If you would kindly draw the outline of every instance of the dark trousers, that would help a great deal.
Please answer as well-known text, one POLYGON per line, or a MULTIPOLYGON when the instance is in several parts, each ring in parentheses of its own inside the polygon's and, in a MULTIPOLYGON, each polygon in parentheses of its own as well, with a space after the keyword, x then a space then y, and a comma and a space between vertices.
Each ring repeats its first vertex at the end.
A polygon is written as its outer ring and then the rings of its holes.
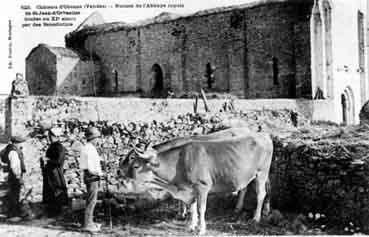
POLYGON ((20 180, 15 178, 9 178, 8 183, 9 187, 7 197, 7 203, 8 213, 8 217, 20 216, 21 215, 20 204, 20 195, 21 187, 20 180))
POLYGON ((95 181, 91 182, 86 182, 87 194, 86 207, 85 211, 84 220, 84 225, 86 226, 91 225, 94 223, 93 220, 93 215, 94 211, 97 201, 98 192, 99 186, 99 181, 95 181))

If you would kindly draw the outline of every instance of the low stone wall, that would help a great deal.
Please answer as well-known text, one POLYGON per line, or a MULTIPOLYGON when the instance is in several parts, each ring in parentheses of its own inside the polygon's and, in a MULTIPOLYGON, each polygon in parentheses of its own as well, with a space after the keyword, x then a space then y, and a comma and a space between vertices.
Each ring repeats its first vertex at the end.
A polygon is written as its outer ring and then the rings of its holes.
POLYGON ((369 163, 368 159, 369 145, 368 127, 355 127, 357 128, 346 129, 338 128, 330 129, 329 135, 311 133, 307 135, 307 130, 303 133, 295 134, 293 138, 284 139, 276 138, 274 140, 275 147, 274 158, 271 171, 272 189, 272 202, 274 206, 283 209, 299 210, 305 213, 310 212, 324 214, 328 217, 330 221, 348 226, 351 221, 356 226, 360 226, 364 232, 369 233, 369 163))
MULTIPOLYGON (((37 97, 31 96, 24 98, 12 99, 10 102, 11 112, 8 116, 9 126, 8 133, 13 135, 22 134, 29 132, 25 127, 33 127, 39 121, 45 120, 54 121, 66 119, 70 120, 77 119, 80 121, 93 121, 104 120, 112 122, 149 121, 155 120, 161 122, 185 113, 193 112, 194 99, 153 99, 131 98, 107 98, 85 97, 37 97)), ((317 101, 307 100, 277 99, 269 100, 260 99, 258 100, 235 100, 234 104, 236 111, 251 111, 274 110, 280 110, 284 109, 301 113, 309 120, 330 120, 332 104, 331 100, 317 101)), ((212 112, 219 112, 226 100, 218 99, 211 99, 207 102, 212 112)), ((204 106, 200 99, 198 109, 199 112, 204 112, 204 106)))

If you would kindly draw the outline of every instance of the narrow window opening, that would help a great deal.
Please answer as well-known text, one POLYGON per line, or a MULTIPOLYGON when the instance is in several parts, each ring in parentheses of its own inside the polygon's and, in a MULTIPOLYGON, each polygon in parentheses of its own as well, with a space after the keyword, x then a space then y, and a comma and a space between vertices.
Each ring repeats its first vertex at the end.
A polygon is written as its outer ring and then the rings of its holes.
POLYGON ((115 86, 115 91, 117 94, 119 89, 118 78, 118 71, 116 70, 112 71, 114 72, 114 76, 115 86))
POLYGON ((214 71, 215 71, 214 67, 209 63, 207 63, 206 66, 206 70, 205 74, 207 81, 208 89, 212 89, 213 88, 213 84, 215 83, 214 71))
POLYGON ((342 112, 342 117, 343 125, 347 125, 347 102, 346 98, 344 94, 341 95, 342 112))
POLYGON ((272 59, 273 76, 273 83, 275 86, 279 85, 279 71, 278 58, 274 57, 272 59))

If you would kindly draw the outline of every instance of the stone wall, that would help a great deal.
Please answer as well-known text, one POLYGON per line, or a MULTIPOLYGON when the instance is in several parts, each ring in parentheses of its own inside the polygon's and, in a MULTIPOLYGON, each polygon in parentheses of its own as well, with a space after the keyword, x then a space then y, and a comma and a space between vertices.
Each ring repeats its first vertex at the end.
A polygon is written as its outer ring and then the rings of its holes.
MULTIPOLYGON (((122 198, 125 190, 119 184, 116 174, 119 159, 124 157, 133 145, 143 145, 149 142, 158 143, 176 137, 199 134, 207 134, 231 126, 234 121, 246 124, 254 131, 261 127, 263 131, 272 132, 274 143, 274 152, 272 165, 270 173, 272 207, 284 210, 288 209, 305 213, 321 213, 334 223, 346 224, 353 222, 355 226, 359 226, 367 233, 367 228, 369 212, 368 207, 368 178, 369 166, 366 159, 369 148, 368 143, 368 127, 343 129, 335 126, 324 127, 323 132, 315 127, 301 128, 307 122, 300 113, 296 114, 298 124, 295 123, 290 109, 279 109, 272 110, 255 110, 219 113, 197 114, 185 113, 158 121, 150 120, 139 122, 80 121, 59 118, 52 126, 61 128, 63 132, 61 139, 67 150, 67 160, 64 167, 69 196, 73 198, 79 198, 85 194, 85 188, 81 179, 81 172, 78 167, 79 153, 81 146, 85 141, 84 136, 85 129, 91 125, 96 126, 103 134, 103 146, 99 148, 105 156, 107 170, 110 189, 122 198), (285 129, 287 136, 282 134, 285 129)), ((42 186, 42 178, 38 161, 45 153, 47 142, 44 131, 36 121, 28 121, 29 128, 33 137, 24 144, 24 149, 27 154, 25 158, 28 174, 22 196, 33 203, 41 200, 42 186)), ((152 193, 157 198, 163 196, 159 193, 152 193)))
POLYGON ((88 96, 92 96, 97 94, 98 87, 100 84, 101 76, 99 63, 91 60, 82 60, 79 58, 59 58, 57 65, 57 72, 58 76, 57 87, 56 95, 69 95, 88 96))
MULTIPOLYGON (((35 124, 27 124, 28 121, 38 122, 47 120, 54 121, 65 119, 75 119, 81 121, 93 121, 104 120, 112 122, 149 121, 163 121, 184 113, 193 112, 194 99, 155 99, 123 98, 107 98, 85 97, 39 97, 32 96, 25 98, 11 99, 11 113, 9 116, 9 134, 22 134, 27 133, 27 127, 31 127, 35 124)), ((283 110, 285 109, 298 112, 304 115, 308 120, 322 120, 322 118, 331 118, 331 105, 329 100, 323 101, 299 100, 282 99, 268 100, 259 99, 257 100, 235 100, 234 105, 237 110, 244 111, 283 110)), ((209 108, 214 112, 219 112, 226 100, 216 99, 208 99, 209 108)), ((202 101, 199 101, 198 112, 205 112, 202 101)))
POLYGON ((33 51, 32 50, 26 60, 26 77, 31 95, 55 95, 57 76, 57 62, 56 55, 50 52, 49 48, 37 46, 33 51))
POLYGON ((8 110, 7 103, 7 97, 5 96, 1 96, 0 94, 0 142, 5 142, 7 137, 6 134, 6 129, 7 131, 6 124, 6 114, 8 110))
POLYGON ((65 95, 92 96, 98 93, 101 82, 101 73, 99 62, 93 60, 92 55, 87 56, 85 55, 79 55, 72 50, 60 47, 52 47, 44 44, 40 44, 32 50, 26 60, 26 81, 27 79, 31 95, 48 95, 46 96, 56 95, 60 96, 65 95))
POLYGON ((326 215, 332 223, 349 225, 359 226, 365 233, 369 233, 368 223, 369 211, 368 207, 369 203, 368 195, 369 191, 368 181, 369 167, 367 156, 369 150, 368 137, 368 127, 364 126, 345 129, 331 127, 326 134, 311 130, 304 130, 300 133, 286 139, 275 138, 274 143, 275 151, 271 171, 272 193, 272 204, 276 207, 282 209, 296 210, 306 213, 312 212, 326 215))
POLYGON ((214 91, 228 92, 246 98, 284 98, 311 97, 310 52, 310 24, 311 2, 303 3, 278 3, 262 4, 248 8, 241 8, 209 14, 196 15, 165 22, 105 31, 86 36, 84 48, 99 56, 106 81, 104 92, 107 96, 127 91, 131 92, 139 90, 150 91, 153 85, 153 66, 158 65, 163 73, 164 88, 173 90, 177 96, 206 87, 206 66, 209 62, 215 69, 214 74, 215 78, 214 91), (114 69, 118 72, 118 86, 115 78, 114 69))

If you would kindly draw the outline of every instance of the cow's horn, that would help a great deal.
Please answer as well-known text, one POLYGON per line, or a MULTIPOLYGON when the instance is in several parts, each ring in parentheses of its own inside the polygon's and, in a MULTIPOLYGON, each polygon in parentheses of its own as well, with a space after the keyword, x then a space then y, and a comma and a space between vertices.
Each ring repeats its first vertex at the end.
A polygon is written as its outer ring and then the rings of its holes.
POLYGON ((133 146, 132 147, 135 151, 135 152, 140 154, 144 152, 145 151, 139 148, 140 147, 133 146))
POLYGON ((140 158, 146 159, 150 159, 152 155, 146 153, 145 155, 145 152, 139 150, 135 150, 137 154, 140 158))

